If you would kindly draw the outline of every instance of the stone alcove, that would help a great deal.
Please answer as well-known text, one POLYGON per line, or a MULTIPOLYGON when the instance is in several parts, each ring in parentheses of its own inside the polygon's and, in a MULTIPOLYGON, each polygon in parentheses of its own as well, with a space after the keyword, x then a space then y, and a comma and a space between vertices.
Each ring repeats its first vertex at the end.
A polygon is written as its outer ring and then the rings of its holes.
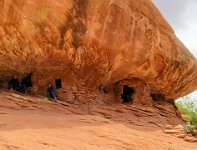
POLYGON ((152 97, 150 95, 150 91, 149 86, 141 79, 137 78, 133 78, 131 79, 127 79, 119 81, 114 84, 115 91, 115 95, 116 99, 117 100, 121 102, 123 101, 122 99, 122 95, 124 92, 124 87, 127 87, 131 89, 131 99, 133 104, 141 104, 145 105, 152 106, 152 97))

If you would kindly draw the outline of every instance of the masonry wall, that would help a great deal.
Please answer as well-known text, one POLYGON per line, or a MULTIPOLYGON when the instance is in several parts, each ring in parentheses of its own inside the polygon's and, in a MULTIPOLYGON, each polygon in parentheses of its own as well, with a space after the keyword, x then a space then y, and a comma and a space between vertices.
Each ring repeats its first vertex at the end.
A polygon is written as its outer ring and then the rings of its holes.
POLYGON ((132 79, 119 81, 113 86, 115 86, 115 90, 114 95, 115 93, 116 100, 121 101, 122 101, 121 96, 121 95, 123 92, 123 86, 126 85, 131 88, 133 88, 135 92, 134 93, 132 96, 132 103, 141 104, 145 105, 152 106, 153 101, 151 95, 150 96, 150 91, 149 87, 143 80, 135 78, 132 79))
POLYGON ((111 102, 115 101, 114 92, 114 87, 110 85, 108 85, 108 92, 106 93, 101 90, 100 87, 101 84, 98 83, 90 80, 86 80, 80 79, 77 75, 72 72, 55 71, 53 72, 49 72, 33 73, 32 76, 32 82, 33 86, 31 90, 31 92, 36 94, 47 95, 47 89, 49 82, 55 87, 55 80, 57 79, 61 79, 62 84, 62 88, 57 89, 58 98, 63 101, 69 101, 72 103, 77 103, 75 102, 84 103, 89 103, 94 102, 98 103, 107 102, 111 102))

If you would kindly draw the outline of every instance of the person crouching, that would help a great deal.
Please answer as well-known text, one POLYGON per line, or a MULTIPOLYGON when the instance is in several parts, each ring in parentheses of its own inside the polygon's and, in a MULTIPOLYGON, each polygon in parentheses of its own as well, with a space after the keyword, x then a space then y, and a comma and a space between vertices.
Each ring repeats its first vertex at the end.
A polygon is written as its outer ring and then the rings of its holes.
POLYGON ((12 90, 14 90, 22 93, 27 94, 27 88, 25 84, 21 83, 19 83, 18 76, 16 75, 14 75, 10 80, 8 84, 9 85, 9 89, 12 90))
POLYGON ((56 92, 54 87, 53 87, 51 83, 49 83, 47 91, 49 99, 52 100, 57 100, 56 92))

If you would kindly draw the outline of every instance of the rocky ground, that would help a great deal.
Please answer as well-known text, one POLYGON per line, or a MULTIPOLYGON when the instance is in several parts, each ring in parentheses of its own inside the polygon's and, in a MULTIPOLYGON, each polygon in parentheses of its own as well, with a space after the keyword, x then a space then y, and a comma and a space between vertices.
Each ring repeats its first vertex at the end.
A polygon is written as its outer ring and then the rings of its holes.
MULTIPOLYGON (((173 107, 169 103, 159 102, 155 102, 154 107, 136 106, 138 105, 115 103, 105 103, 97 102, 89 104, 82 104, 79 102, 67 103, 69 102, 51 102, 41 96, 24 96, 8 91, 0 90, 0 150, 33 150, 37 149, 44 150, 158 150, 193 150, 197 148, 197 143, 187 142, 182 139, 175 136, 170 134, 166 134, 162 131, 166 125, 170 125, 164 130, 166 133, 173 132, 176 127, 175 126, 182 123, 173 107)), ((182 130, 179 127, 178 130, 182 130)))

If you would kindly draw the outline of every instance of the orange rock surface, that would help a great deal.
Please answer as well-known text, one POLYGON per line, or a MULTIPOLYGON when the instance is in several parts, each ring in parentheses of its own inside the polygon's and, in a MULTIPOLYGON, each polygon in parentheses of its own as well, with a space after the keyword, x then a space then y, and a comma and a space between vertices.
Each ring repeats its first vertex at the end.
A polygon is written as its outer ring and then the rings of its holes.
MULTIPOLYGON (((63 88, 58 91, 61 97, 67 99, 74 99, 75 98, 87 100, 89 98, 92 100, 101 97, 98 92, 99 85, 104 84, 109 85, 110 90, 107 99, 114 99, 114 95, 120 97, 117 93, 121 93, 121 87, 125 84, 132 86, 136 91, 136 100, 139 95, 147 97, 147 101, 151 103, 150 94, 160 94, 169 99, 175 99, 191 92, 197 88, 197 60, 177 38, 172 29, 154 6, 150 0, 65 0, 0 0, 0 78, 2 82, 7 81, 14 74, 19 74, 23 76, 32 72, 33 92, 44 93, 47 86, 48 82, 55 82, 55 79, 61 79, 63 88), (114 89, 119 89, 115 92, 114 93, 114 89)), ((145 97, 140 103, 147 103, 145 97)))

